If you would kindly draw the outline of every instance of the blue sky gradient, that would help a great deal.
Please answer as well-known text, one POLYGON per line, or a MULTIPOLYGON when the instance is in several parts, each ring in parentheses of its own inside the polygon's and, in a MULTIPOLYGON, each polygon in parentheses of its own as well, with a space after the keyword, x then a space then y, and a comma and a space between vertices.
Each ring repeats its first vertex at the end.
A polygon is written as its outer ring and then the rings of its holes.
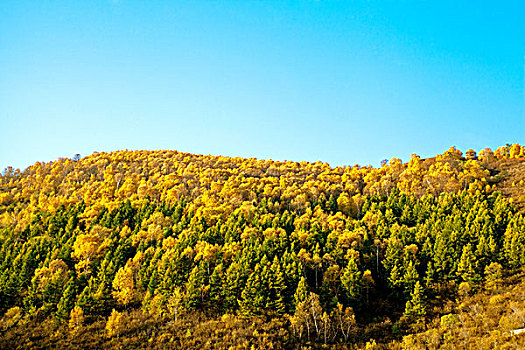
POLYGON ((521 1, 482 2, 460 1, 180 1, 5 1, 0 2, 0 146, 0 169, 10 165, 23 169, 34 162, 121 149, 173 149, 192 153, 327 162, 334 166, 360 164, 378 166, 381 160, 395 156, 407 161, 413 152, 428 158, 454 145, 462 150, 501 146, 508 142, 525 143, 524 88, 525 50, 525 4, 521 1))

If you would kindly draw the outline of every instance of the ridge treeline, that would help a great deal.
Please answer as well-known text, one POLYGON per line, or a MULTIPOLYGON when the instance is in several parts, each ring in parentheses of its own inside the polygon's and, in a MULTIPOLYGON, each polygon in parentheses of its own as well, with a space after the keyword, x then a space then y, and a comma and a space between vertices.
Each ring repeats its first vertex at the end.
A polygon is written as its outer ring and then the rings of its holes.
MULTIPOLYGON (((280 327, 267 326, 265 337, 259 334, 221 342, 226 347, 246 342, 263 346, 265 341, 279 344, 364 342, 372 332, 364 329, 374 322, 395 333, 422 331, 437 299, 474 292, 525 264, 525 223, 520 208, 524 185, 521 172, 514 172, 513 191, 505 192, 508 170, 524 166, 525 147, 515 144, 489 150, 462 152, 453 147, 432 159, 422 159, 415 154, 406 165, 396 157, 379 167, 330 167, 327 163, 290 162, 194 155, 172 151, 123 151, 38 163, 21 172, 8 167, 0 177, 0 312, 5 342, 12 341, 17 329, 48 322, 53 330, 69 327, 63 339, 93 324, 105 323, 104 339, 115 339, 129 331, 131 315, 153 322, 186 322, 194 315, 219 322, 222 329, 242 319, 275 321, 280 327)), ((141 335, 159 344, 166 342, 186 344, 190 341, 171 329, 154 335, 146 328, 141 335)))

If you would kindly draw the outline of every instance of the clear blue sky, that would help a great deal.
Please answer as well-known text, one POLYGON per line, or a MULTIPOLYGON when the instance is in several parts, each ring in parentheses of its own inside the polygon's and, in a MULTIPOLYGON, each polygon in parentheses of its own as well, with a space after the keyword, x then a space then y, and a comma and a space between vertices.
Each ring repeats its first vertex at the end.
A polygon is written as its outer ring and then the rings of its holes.
POLYGON ((0 169, 10 165, 24 169, 34 162, 121 149, 173 149, 194 153, 294 160, 325 161, 333 165, 356 164, 379 166, 380 160, 397 156, 407 161, 412 153, 430 157, 454 145, 464 151, 469 148, 496 147, 509 142, 525 143, 524 91, 525 7, 522 1, 290 1, 39 1, 1 0, 0 11, 0 169))

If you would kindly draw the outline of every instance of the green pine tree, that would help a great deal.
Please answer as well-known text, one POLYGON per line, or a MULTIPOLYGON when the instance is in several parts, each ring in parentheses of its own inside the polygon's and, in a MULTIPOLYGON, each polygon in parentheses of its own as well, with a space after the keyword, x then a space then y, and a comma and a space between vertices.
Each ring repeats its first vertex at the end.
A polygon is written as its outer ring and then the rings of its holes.
POLYGON ((307 302, 306 301, 308 297, 308 293, 306 279, 305 277, 301 277, 297 286, 296 291, 294 295, 294 306, 296 307, 301 303, 307 302))
POLYGON ((64 292, 57 306, 57 310, 56 314, 57 318, 64 321, 68 319, 71 311, 75 304, 75 298, 77 290, 75 280, 73 275, 67 282, 65 287, 64 292))
POLYGON ((341 282, 344 289, 346 290, 348 299, 351 301, 356 303, 359 302, 362 288, 362 274, 359 269, 356 260, 355 256, 351 256, 349 260, 347 265, 343 272, 343 274, 341 277, 341 282))
POLYGON ((243 280, 242 276, 241 269, 238 263, 234 261, 230 265, 226 271, 225 276, 224 293, 223 291, 225 302, 225 308, 233 311, 237 309, 239 305, 239 297, 241 293, 243 285, 243 280))
POLYGON ((277 256, 275 256, 272 264, 270 269, 271 273, 270 272, 269 295, 266 305, 266 308, 274 310, 281 315, 285 313, 286 307, 283 294, 285 289, 285 279, 277 256))
POLYGON ((209 300, 211 307, 219 311, 222 311, 224 306, 224 287, 223 289, 224 281, 224 276, 223 263, 219 263, 214 269, 210 277, 210 285, 209 300))
POLYGON ((408 264, 405 268, 405 272, 403 276, 403 283, 405 287, 405 290, 407 294, 412 290, 413 290, 415 284, 418 280, 419 279, 419 275, 416 269, 414 262, 411 259, 408 264))
POLYGON ((410 323, 414 323, 423 322, 426 312, 424 290, 419 281, 418 280, 415 284, 414 288, 410 295, 410 300, 406 304, 404 315, 410 323))
POLYGON ((463 281, 468 282, 472 286, 476 286, 479 282, 481 278, 475 269, 475 257, 472 250, 472 246, 470 243, 463 247, 462 254, 458 265, 457 274, 463 281))
POLYGON ((249 277, 247 281, 246 285, 241 294, 241 298, 240 303, 241 312, 246 315, 255 314, 261 311, 265 307, 266 303, 266 292, 263 287, 263 280, 261 276, 263 271, 263 270, 259 264, 256 264, 254 271, 249 277))
POLYGON ((202 306, 205 296, 209 290, 209 286, 206 282, 206 268, 202 262, 193 268, 189 275, 186 285, 184 297, 184 301, 185 307, 189 310, 194 310, 199 308, 202 306))

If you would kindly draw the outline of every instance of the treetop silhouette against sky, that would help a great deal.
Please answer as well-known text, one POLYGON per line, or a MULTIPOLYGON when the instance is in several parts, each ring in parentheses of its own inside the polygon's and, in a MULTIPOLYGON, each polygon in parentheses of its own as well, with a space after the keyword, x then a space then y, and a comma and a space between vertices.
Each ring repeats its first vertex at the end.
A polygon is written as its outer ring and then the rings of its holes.
POLYGON ((193 153, 310 161, 322 160, 334 165, 361 163, 377 166, 382 159, 400 156, 408 162, 412 150, 419 150, 422 157, 432 156, 453 144, 463 150, 525 141, 523 82, 525 28, 523 17, 525 6, 519 2, 484 3, 473 6, 471 2, 293 1, 289 2, 197 1, 171 3, 126 1, 65 2, 2 1, 0 5, 0 124, 3 132, 0 144, 0 169, 8 165, 24 168, 37 161, 122 149, 174 149, 193 153))

